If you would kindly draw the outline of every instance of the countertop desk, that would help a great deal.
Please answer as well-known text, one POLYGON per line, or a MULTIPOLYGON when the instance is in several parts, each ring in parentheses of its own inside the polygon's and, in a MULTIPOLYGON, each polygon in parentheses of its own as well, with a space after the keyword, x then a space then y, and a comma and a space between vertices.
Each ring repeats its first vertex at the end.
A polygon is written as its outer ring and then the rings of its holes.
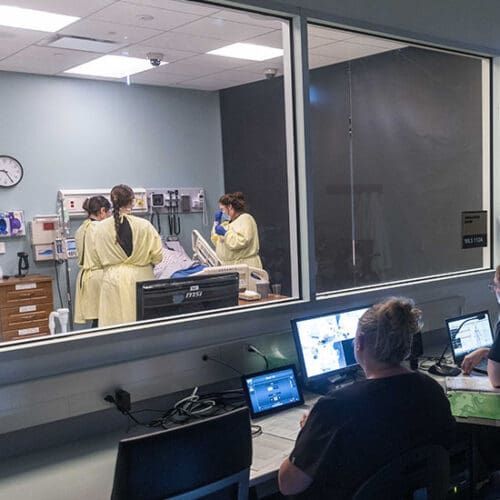
MULTIPOLYGON (((78 500, 82 499, 109 500, 113 483, 115 463, 119 440, 128 436, 123 431, 90 438, 34 453, 9 459, 0 463, 0 499, 9 499, 22 498, 26 500, 78 500)), ((262 427, 263 433, 253 438, 253 458, 250 477, 250 486, 258 486, 275 477, 281 462, 291 453, 299 427, 299 422, 302 415, 310 406, 307 402, 305 406, 298 407, 273 416, 265 417, 255 423, 262 427)))
MULTIPOLYGON (((123 431, 98 436, 10 459, 0 463, 0 499, 22 498, 26 500, 78 500, 82 499, 109 500, 113 482, 115 461, 119 440, 127 436, 123 431)), ((255 421, 262 429, 262 434, 253 438, 253 458, 250 477, 250 486, 258 487, 276 478, 277 471, 282 461, 288 456, 292 449, 299 430, 299 422, 302 414, 312 406, 319 396, 306 393, 306 405, 255 421)), ((468 418, 458 420, 462 423, 500 426, 500 420, 468 418)), ((442 384, 446 380, 441 378, 442 384)))

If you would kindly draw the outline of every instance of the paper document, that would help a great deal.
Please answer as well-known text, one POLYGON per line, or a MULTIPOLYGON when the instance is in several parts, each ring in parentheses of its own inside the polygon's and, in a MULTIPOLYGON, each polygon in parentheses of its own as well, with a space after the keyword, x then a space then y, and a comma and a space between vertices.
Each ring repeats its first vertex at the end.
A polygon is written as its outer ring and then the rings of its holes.
POLYGON ((489 381, 488 377, 484 376, 460 376, 456 377, 446 377, 446 390, 472 391, 481 392, 487 392, 500 393, 500 388, 494 388, 489 381))
POLYGON ((290 440, 270 435, 264 433, 254 438, 253 443, 253 456, 251 468, 251 477, 260 476, 277 471, 282 461, 288 457, 294 446, 294 442, 290 440))
POLYGON ((304 413, 310 410, 305 405, 300 407, 294 408, 278 414, 259 419, 256 423, 261 426, 264 433, 295 441, 296 438, 300 430, 300 421, 304 413))

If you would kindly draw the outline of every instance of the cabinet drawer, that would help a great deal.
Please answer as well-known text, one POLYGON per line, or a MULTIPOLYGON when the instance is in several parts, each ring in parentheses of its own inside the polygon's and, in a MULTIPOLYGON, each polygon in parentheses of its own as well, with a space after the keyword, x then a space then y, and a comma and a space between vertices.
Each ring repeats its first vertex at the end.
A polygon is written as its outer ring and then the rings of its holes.
POLYGON ((2 331, 2 340, 5 341, 35 337, 49 334, 48 325, 48 320, 41 321, 31 321, 23 324, 18 328, 14 329, 14 328, 4 331, 2 331))
POLYGON ((44 321, 48 322, 48 317, 51 311, 50 306, 51 305, 45 304, 40 305, 32 304, 27 306, 11 307, 2 309, 1 314, 1 330, 3 331, 21 328, 33 321, 44 321))
POLYGON ((34 288, 20 289, 16 289, 16 285, 9 286, 0 288, 0 308, 14 307, 18 306, 34 304, 51 304, 53 299, 52 294, 52 287, 50 282, 46 283, 33 283, 34 288))

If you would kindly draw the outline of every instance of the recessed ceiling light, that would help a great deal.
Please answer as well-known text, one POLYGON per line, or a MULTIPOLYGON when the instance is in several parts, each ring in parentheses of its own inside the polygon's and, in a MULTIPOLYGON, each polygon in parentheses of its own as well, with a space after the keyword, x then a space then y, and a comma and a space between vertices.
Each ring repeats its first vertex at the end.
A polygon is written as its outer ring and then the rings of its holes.
POLYGON ((44 45, 46 46, 67 49, 84 51, 89 52, 108 53, 113 51, 115 45, 115 42, 108 40, 100 40, 91 38, 66 35, 55 35, 55 37, 44 45))
POLYGON ((150 21, 154 20, 154 16, 150 15, 139 15, 138 18, 141 21, 150 21))
MULTIPOLYGON (((107 55, 67 70, 63 73, 113 78, 121 78, 147 70, 152 69, 152 66, 149 60, 145 59, 121 56, 117 55, 107 55)), ((162 62, 161 65, 167 64, 166 62, 162 62)))
POLYGON ((0 5, 0 25, 18 28, 48 32, 55 32, 80 19, 79 17, 63 15, 49 12, 10 6, 0 5))
POLYGON ((236 43, 218 49, 207 52, 207 54, 257 61, 263 61, 281 56, 283 56, 283 49, 275 48, 266 46, 247 43, 236 43))

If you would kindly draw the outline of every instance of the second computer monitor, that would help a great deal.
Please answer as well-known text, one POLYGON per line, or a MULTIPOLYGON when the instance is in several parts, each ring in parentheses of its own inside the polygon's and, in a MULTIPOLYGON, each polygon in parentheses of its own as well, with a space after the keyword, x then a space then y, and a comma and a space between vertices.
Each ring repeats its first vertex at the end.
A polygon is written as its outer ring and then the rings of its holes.
POLYGON ((307 383, 315 382, 357 367, 354 355, 353 340, 355 336, 359 319, 370 307, 363 307, 292 320, 292 328, 297 349, 298 356, 304 380, 307 383))

